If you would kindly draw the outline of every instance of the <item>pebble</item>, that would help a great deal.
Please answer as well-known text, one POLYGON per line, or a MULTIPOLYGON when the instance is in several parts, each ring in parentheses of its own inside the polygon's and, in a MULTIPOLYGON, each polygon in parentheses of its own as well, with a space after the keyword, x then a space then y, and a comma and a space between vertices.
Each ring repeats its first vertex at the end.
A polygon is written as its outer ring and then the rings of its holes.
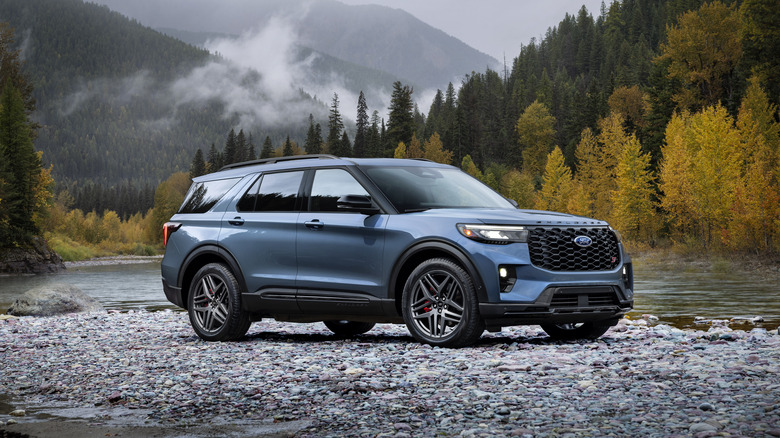
MULTIPOLYGON (((65 404, 75 408, 132 409, 146 421, 172 425, 253 420, 275 423, 304 420, 312 423, 295 436, 518 436, 522 437, 585 436, 780 436, 780 406, 773 395, 780 393, 780 335, 773 329, 732 330, 719 324, 683 330, 655 323, 655 318, 623 321, 599 340, 588 342, 551 342, 537 326, 506 328, 500 333, 485 333, 477 346, 459 349, 432 348, 415 342, 403 325, 379 325, 367 334, 349 340, 333 336, 323 324, 296 324, 271 321, 255 322, 246 338, 238 342, 206 343, 193 334, 186 313, 173 311, 138 311, 42 318, 20 318, 0 321, 0 388, 20 405, 50 406, 65 404)), ((5 424, 31 419, 0 415, 5 424)))

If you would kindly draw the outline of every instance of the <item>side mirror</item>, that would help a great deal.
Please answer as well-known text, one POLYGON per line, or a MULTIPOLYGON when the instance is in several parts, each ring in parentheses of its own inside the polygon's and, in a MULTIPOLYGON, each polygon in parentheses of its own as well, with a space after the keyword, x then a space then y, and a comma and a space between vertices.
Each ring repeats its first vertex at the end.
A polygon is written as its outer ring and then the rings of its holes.
POLYGON ((371 215, 379 213, 380 209, 374 205, 369 196, 363 195, 344 195, 337 200, 337 209, 344 211, 357 212, 362 214, 371 215))

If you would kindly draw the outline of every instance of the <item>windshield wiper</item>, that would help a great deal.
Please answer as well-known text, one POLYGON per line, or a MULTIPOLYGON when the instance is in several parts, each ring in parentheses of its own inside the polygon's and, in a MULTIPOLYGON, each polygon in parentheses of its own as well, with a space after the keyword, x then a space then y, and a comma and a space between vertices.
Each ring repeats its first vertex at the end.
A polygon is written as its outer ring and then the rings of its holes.
POLYGON ((431 207, 423 207, 425 208, 406 209, 402 212, 404 213, 408 213, 421 212, 426 211, 431 209, 431 207))

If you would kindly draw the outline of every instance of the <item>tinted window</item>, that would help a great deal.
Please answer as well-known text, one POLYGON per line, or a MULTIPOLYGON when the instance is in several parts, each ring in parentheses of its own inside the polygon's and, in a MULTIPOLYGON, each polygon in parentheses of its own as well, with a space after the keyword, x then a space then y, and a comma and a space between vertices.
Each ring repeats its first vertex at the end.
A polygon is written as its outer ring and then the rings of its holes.
POLYGON ((289 172, 266 174, 261 177, 243 197, 238 206, 241 211, 296 211, 296 202, 303 175, 303 171, 297 171, 295 172, 289 172))
POLYGON ((400 212, 407 212, 423 210, 434 208, 514 208, 512 204, 487 186, 460 170, 450 168, 403 167, 366 167, 366 172, 369 176, 400 212))
POLYGON ((239 201, 237 205, 237 211, 254 211, 258 194, 260 184, 262 180, 261 178, 258 178, 248 191, 242 197, 239 201))
POLYGON ((178 213, 204 213, 211 209, 225 194, 229 190, 235 185, 239 178, 218 180, 195 183, 191 186, 178 213))
POLYGON ((346 171, 341 169, 323 169, 316 171, 313 182, 309 206, 310 211, 344 211, 337 208, 337 200, 344 195, 369 195, 361 184, 350 174, 346 171))

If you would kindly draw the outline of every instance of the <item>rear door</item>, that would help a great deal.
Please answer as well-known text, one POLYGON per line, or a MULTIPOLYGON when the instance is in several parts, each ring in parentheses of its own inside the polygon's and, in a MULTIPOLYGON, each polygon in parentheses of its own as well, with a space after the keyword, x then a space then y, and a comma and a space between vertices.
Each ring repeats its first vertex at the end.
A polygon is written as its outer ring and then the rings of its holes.
POLYGON ((271 312, 297 311, 295 300, 295 285, 297 272, 296 259, 296 226, 298 219, 301 200, 300 193, 305 172, 301 170, 283 172, 265 173, 258 178, 232 209, 228 209, 223 219, 222 230, 220 238, 222 246, 232 254, 239 264, 247 285, 247 291, 251 296, 245 297, 245 305, 271 312))

